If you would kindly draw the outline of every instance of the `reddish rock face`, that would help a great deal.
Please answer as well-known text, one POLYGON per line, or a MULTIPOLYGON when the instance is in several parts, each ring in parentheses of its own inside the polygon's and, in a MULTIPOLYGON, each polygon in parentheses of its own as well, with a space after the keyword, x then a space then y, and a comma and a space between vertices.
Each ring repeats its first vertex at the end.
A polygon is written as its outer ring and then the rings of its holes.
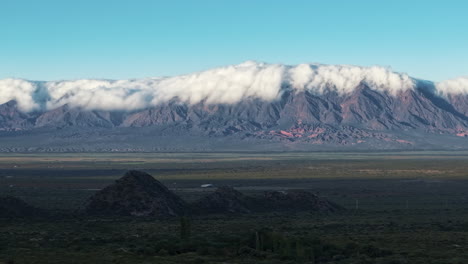
POLYGON ((32 118, 29 114, 23 113, 18 110, 16 101, 11 101, 4 104, 0 105, 0 131, 15 131, 31 129, 33 126, 29 119, 32 118))
MULTIPOLYGON (((83 131, 104 130, 99 136, 106 136, 107 131, 119 131, 119 139, 125 140, 126 148, 132 148, 132 140, 143 142, 147 139, 139 132, 151 127, 151 142, 155 147, 165 142, 158 142, 160 136, 175 136, 185 145, 180 149, 198 149, 192 145, 196 140, 188 140, 192 136, 210 139, 217 138, 221 140, 225 137, 252 146, 259 142, 275 142, 288 149, 315 149, 314 146, 355 147, 371 149, 430 148, 447 147, 446 140, 460 140, 452 146, 468 146, 465 141, 461 142, 468 130, 468 95, 449 95, 445 97, 434 94, 431 84, 419 83, 419 87, 394 94, 376 90, 362 84, 346 95, 330 90, 318 95, 307 91, 297 92, 284 87, 280 99, 269 102, 256 99, 249 99, 233 105, 222 104, 211 105, 203 101, 194 105, 188 105, 175 100, 147 109, 125 112, 91 111, 64 106, 45 112, 23 113, 18 110, 14 102, 9 102, 0 106, 0 131, 11 131, 22 130, 24 135, 32 134, 39 129, 46 128, 53 131, 64 130, 72 131, 75 137, 83 131)), ((67 140, 67 135, 60 135, 60 139, 67 140)), ((77 143, 70 142, 70 147, 77 143)))
POLYGON ((468 116, 468 95, 448 95, 447 99, 449 103, 453 106, 455 110, 459 112, 465 116, 468 116))

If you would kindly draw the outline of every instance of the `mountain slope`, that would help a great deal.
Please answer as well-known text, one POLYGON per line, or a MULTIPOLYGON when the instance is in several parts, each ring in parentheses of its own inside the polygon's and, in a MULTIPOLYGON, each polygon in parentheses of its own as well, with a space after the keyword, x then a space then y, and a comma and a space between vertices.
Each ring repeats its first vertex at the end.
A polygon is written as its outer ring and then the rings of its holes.
MULTIPOLYGON (((436 84, 430 82, 414 80, 410 82, 414 85, 406 87, 408 81, 406 76, 385 72, 377 76, 367 76, 375 72, 361 69, 366 75, 350 78, 341 67, 333 78, 321 73, 320 67, 311 66, 305 69, 316 70, 315 75, 307 73, 309 79, 303 80, 290 72, 306 67, 300 66, 283 69, 281 74, 288 74, 293 77, 282 77, 279 88, 270 87, 279 84, 268 79, 277 76, 265 74, 278 69, 249 64, 214 71, 219 75, 216 80, 220 90, 229 82, 230 88, 221 93, 216 89, 212 92, 220 97, 235 97, 237 101, 226 103, 226 99, 218 99, 208 96, 183 100, 183 92, 174 97, 162 88, 168 86, 176 90, 188 82, 199 88, 215 86, 202 77, 212 71, 181 77, 168 84, 139 88, 125 88, 121 100, 113 99, 117 103, 124 100, 128 105, 108 105, 104 96, 101 103, 91 107, 85 95, 66 94, 66 89, 62 88, 59 94, 55 89, 60 83, 45 89, 42 82, 41 91, 47 90, 50 94, 41 98, 60 98, 37 102, 42 110, 24 111, 24 105, 16 101, 8 101, 0 106, 0 151, 200 151, 223 150, 340 150, 367 149, 468 149, 468 95, 461 93, 443 94, 436 84), (146 103, 144 108, 132 107, 142 98, 132 99, 139 91, 146 92, 145 102, 160 100, 156 103, 146 103), (251 84, 243 86, 245 76, 252 76, 245 68, 254 67, 256 76, 251 84), (259 90, 276 96, 271 99, 264 95, 258 95, 259 90), (323 74, 318 83, 315 79, 317 74, 323 74), (157 91, 159 96, 150 95, 149 91, 157 91), (297 85, 299 79, 308 84, 297 85), (388 81, 382 81, 379 77, 384 76, 388 81)), ((110 84, 104 83, 92 88, 72 87, 93 93, 96 98, 102 93, 111 98, 120 88, 105 86, 110 84)), ((191 86, 185 89, 196 89, 191 86)))

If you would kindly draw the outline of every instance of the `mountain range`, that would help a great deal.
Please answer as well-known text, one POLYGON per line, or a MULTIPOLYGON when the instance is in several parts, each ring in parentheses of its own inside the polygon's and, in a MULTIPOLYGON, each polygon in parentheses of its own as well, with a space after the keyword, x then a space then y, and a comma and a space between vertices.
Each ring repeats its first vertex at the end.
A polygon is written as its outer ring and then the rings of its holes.
POLYGON ((89 82, 69 82, 62 88, 58 82, 53 83, 18 80, 0 82, 0 89, 18 91, 26 84, 30 85, 28 92, 18 95, 0 93, 0 100, 5 101, 0 106, 0 152, 95 151, 111 152, 140 151, 266 151, 380 150, 451 149, 468 149, 468 94, 459 88, 441 90, 442 84, 412 78, 380 68, 311 65, 287 66, 249 62, 242 64, 184 76, 146 80, 144 88, 139 81, 117 82, 107 81, 100 85, 89 86, 89 82), (112 99, 119 90, 119 99, 112 99), (200 96, 194 97, 199 90, 200 96))

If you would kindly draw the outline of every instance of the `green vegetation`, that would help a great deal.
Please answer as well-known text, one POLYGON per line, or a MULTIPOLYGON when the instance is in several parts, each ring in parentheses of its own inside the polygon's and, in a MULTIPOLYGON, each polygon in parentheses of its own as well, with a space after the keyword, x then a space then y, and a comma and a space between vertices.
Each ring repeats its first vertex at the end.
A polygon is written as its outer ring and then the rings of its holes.
POLYGON ((48 218, 22 219, 0 219, 0 263, 229 263, 366 263, 397 264, 466 263, 468 256, 468 153, 419 152, 415 153, 287 153, 262 154, 256 153, 184 154, 80 154, 71 154, 61 157, 42 155, 20 155, 0 157, 0 192, 18 197, 35 206, 50 210, 54 213, 48 218), (280 213, 223 216, 214 215, 175 219, 129 218, 90 218, 76 213, 76 209, 92 194, 135 166, 150 172, 187 201, 192 201, 205 195, 212 190, 199 188, 201 184, 231 185, 245 193, 255 195, 267 190, 278 190, 296 188, 311 190, 349 209, 336 214, 322 214, 310 212, 292 214, 280 213))

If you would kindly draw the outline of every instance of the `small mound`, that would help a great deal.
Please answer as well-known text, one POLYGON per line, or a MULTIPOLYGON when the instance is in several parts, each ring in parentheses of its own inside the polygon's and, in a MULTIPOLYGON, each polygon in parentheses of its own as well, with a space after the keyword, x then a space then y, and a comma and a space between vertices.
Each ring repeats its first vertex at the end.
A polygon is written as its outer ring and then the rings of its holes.
POLYGON ((334 212, 338 211, 342 209, 340 206, 309 192, 300 190, 295 190, 291 191, 271 191, 265 192, 263 197, 259 200, 262 203, 266 210, 277 211, 307 211, 330 212, 334 212))
POLYGON ((32 206, 20 199, 12 196, 2 196, 0 199, 0 218, 16 218, 37 216, 42 214, 43 212, 39 209, 32 206))
POLYGON ((204 197, 193 204, 192 207, 193 212, 200 214, 235 214, 250 213, 251 211, 250 206, 251 202, 249 197, 244 196, 244 195, 231 187, 225 187, 227 186, 219 188, 214 192, 204 197))
POLYGON ((147 216, 168 217, 185 215, 189 208, 184 201, 172 192, 165 186, 150 175, 144 172, 131 170, 127 172, 124 176, 111 185, 98 192, 89 199, 85 207, 87 213, 93 215, 109 215, 132 216, 147 216))

